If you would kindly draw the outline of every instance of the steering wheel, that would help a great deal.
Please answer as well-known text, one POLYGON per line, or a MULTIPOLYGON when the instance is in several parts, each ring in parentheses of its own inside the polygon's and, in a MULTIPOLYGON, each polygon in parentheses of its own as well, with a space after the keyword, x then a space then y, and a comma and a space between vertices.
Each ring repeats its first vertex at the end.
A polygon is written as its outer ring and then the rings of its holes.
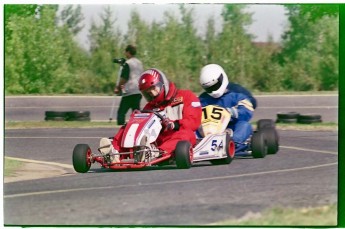
POLYGON ((162 120, 160 121, 162 121, 165 119, 159 112, 151 110, 142 110, 139 112, 144 113, 153 113, 162 120))

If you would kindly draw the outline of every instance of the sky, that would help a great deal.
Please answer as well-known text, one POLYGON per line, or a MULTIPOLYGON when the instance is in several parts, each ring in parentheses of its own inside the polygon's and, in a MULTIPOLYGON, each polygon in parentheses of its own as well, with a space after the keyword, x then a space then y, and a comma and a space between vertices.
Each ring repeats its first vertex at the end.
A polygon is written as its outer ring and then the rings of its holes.
MULTIPOLYGON (((163 20, 163 16, 166 11, 172 12, 178 16, 180 15, 177 4, 114 4, 108 5, 85 4, 81 4, 82 10, 84 17, 84 28, 78 35, 77 39, 86 49, 89 45, 87 38, 89 28, 92 20, 99 24, 100 20, 100 14, 102 13, 105 6, 109 5, 114 13, 114 19, 116 19, 116 25, 119 27, 123 35, 127 30, 127 25, 132 10, 136 9, 140 13, 141 19, 150 23, 154 20, 158 22, 163 20)), ((287 25, 287 20, 284 7, 276 4, 252 4, 245 10, 252 13, 253 24, 248 28, 248 32, 256 36, 255 41, 267 41, 268 35, 272 36, 274 41, 279 42, 282 34, 287 25)), ((187 7, 194 9, 194 21, 199 35, 203 35, 205 32, 206 23, 209 17, 214 17, 216 24, 216 29, 220 30, 221 26, 221 12, 223 5, 221 4, 209 4, 188 4, 187 7)), ((64 5, 60 5, 60 9, 62 9, 64 5)))

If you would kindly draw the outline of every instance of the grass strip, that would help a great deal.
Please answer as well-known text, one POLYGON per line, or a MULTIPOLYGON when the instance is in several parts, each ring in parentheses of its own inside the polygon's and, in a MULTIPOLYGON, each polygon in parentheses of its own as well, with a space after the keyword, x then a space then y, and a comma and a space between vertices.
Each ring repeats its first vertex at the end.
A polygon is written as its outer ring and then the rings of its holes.
POLYGON ((19 167, 23 166, 23 162, 16 160, 5 158, 3 159, 5 159, 4 164, 4 176, 13 176, 18 168, 19 167))
POLYGON ((9 122, 5 122, 5 129, 25 129, 46 128, 111 128, 120 127, 115 123, 117 122, 105 122, 98 121, 100 122, 80 121, 7 121, 9 122))
MULTIPOLYGON (((338 129, 338 124, 336 123, 322 123, 304 124, 296 123, 292 124, 282 123, 276 123, 276 128, 279 130, 291 130, 310 131, 337 131, 338 129)), ((253 126, 257 126, 254 124, 253 122, 253 126)))
POLYGON ((336 203, 331 205, 317 207, 301 208, 297 209, 293 208, 275 208, 267 210, 261 213, 254 213, 250 212, 241 218, 236 220, 233 219, 220 222, 213 224, 212 225, 247 226, 337 226, 337 207, 336 203))
MULTIPOLYGON (((46 128, 116 128, 120 127, 115 122, 101 121, 6 121, 5 124, 5 129, 25 129, 46 128)), ((292 130, 315 131, 338 131, 338 123, 324 123, 302 124, 295 123, 291 124, 281 123, 276 123, 276 128, 279 130, 292 130)), ((256 122, 252 122, 253 127, 256 128, 256 122)))

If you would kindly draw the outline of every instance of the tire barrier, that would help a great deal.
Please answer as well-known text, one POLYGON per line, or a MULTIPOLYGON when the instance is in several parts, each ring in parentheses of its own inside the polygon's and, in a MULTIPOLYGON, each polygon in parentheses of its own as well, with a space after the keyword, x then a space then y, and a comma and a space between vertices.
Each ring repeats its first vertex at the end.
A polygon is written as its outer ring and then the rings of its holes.
POLYGON ((90 121, 90 111, 68 111, 66 114, 66 121, 90 121))
POLYGON ((322 120, 321 115, 317 114, 302 114, 295 112, 289 112, 285 113, 281 112, 279 113, 277 113, 277 118, 276 123, 298 123, 305 124, 318 123, 322 122, 322 120))
POLYGON ((305 115, 300 115, 298 118, 297 122, 303 124, 319 123, 322 122, 321 115, 315 114, 303 114, 305 115))
POLYGON ((89 121, 91 120, 90 115, 90 111, 46 111, 45 114, 45 121, 89 121))
POLYGON ((285 113, 281 112, 279 113, 277 113, 277 118, 276 122, 279 123, 296 123, 298 118, 300 114, 296 112, 289 112, 285 113))

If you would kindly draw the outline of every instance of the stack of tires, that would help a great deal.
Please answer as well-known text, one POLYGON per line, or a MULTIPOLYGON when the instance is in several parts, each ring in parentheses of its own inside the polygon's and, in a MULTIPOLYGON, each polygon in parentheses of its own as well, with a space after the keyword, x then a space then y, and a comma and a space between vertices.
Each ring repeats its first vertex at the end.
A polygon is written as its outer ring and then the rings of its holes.
POLYGON ((90 115, 90 111, 46 111, 45 114, 45 121, 89 121, 91 120, 90 115))
POLYGON ((300 114, 297 120, 298 123, 305 124, 318 123, 322 122, 321 115, 317 114, 300 114))
POLYGON ((279 112, 281 113, 277 113, 277 118, 276 122, 279 123, 297 123, 306 124, 317 123, 322 122, 321 115, 317 114, 302 114, 295 112, 286 112, 288 113, 279 112))
POLYGON ((45 121, 65 121, 65 118, 66 112, 60 111, 62 112, 58 111, 46 111, 45 114, 45 121))

